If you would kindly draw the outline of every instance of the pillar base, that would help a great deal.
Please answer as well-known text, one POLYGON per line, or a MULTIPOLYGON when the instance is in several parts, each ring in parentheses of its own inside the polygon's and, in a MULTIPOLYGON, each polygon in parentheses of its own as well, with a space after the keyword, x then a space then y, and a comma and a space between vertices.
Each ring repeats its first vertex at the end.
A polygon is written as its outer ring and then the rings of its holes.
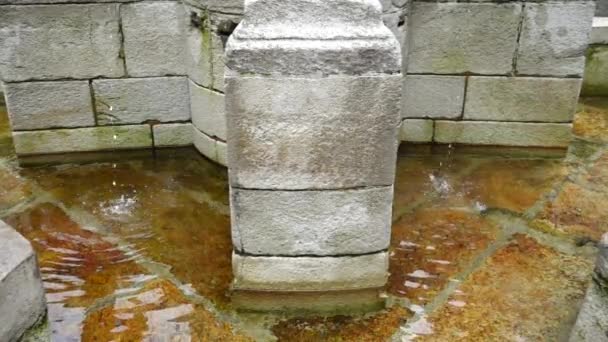
POLYGON ((235 308, 240 311, 259 312, 279 312, 282 314, 303 316, 318 315, 343 315, 360 314, 377 311, 384 309, 386 300, 381 296, 382 288, 373 288, 371 289, 364 289, 341 291, 311 292, 286 292, 256 291, 233 289, 231 294, 232 302, 235 308))

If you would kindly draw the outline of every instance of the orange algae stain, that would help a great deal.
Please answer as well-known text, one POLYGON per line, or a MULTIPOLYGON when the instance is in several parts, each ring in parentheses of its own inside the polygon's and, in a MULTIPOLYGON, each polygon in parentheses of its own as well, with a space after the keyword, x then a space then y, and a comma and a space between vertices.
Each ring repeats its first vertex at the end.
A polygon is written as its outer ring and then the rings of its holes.
POLYGON ((7 222, 32 242, 37 254, 49 309, 49 316, 53 337, 57 339, 76 338, 80 335, 80 331, 86 308, 98 300, 113 294, 120 289, 132 286, 145 272, 133 261, 113 244, 106 241, 98 234, 84 229, 74 222, 59 208, 51 204, 45 203, 6 218, 7 222))
POLYGON ((467 264, 472 261, 473 257, 484 250, 495 238, 498 231, 497 227, 477 214, 451 209, 426 208, 419 210, 395 223, 392 230, 391 252, 389 268, 390 274, 387 288, 390 293, 397 296, 408 297, 412 302, 422 304, 426 303, 439 291, 445 286, 447 282, 467 264))
POLYGON ((23 178, 8 168, 0 165, 0 211, 14 206, 23 201, 32 195, 32 188, 30 182, 26 179, 23 178))
POLYGON ((533 227, 555 235, 576 238, 590 238, 594 240, 599 240, 603 234, 608 231, 608 178, 608 153, 607 152, 579 175, 566 183, 556 197, 546 204, 544 208, 531 223, 533 227))
POLYGON ((326 341, 384 341, 390 338, 412 314, 406 309, 396 306, 370 316, 362 317, 337 316, 333 317, 303 318, 297 318, 285 320, 280 322, 271 329, 279 341, 309 342, 326 341))
POLYGON ((468 197, 472 200, 487 208, 499 208, 521 213, 531 207, 548 191, 557 183, 561 181, 566 177, 567 171, 563 164, 560 160, 538 159, 499 159, 485 161, 462 180, 468 185, 469 192, 468 197))
POLYGON ((459 288, 442 308, 430 315, 429 322, 432 327, 432 334, 420 337, 422 341, 511 341, 515 340, 538 341, 555 341, 567 339, 571 326, 574 322, 592 270, 592 261, 578 256, 561 254, 550 248, 541 245, 533 239, 517 233, 509 245, 501 249, 487 261, 482 268, 472 274, 459 288))
POLYGON ((608 142, 608 101, 604 98, 587 98, 582 100, 579 109, 574 118, 573 125, 573 133, 577 136, 585 139, 589 139, 604 142, 608 142))
MULTIPOLYGON (((134 162, 111 164, 106 163, 32 170, 29 176, 35 178, 40 185, 70 207, 79 207, 92 214, 101 225, 128 242, 132 243, 141 255, 171 267, 171 272, 185 283, 189 283, 200 294, 207 297, 222 306, 229 302, 227 293, 232 279, 231 259, 232 245, 230 233, 230 224, 224 189, 226 185, 224 176, 217 170, 209 176, 198 177, 203 186, 196 184, 197 172, 192 161, 185 159, 178 160, 162 159, 154 162, 145 160, 134 162), (210 193, 205 192, 205 181, 213 185, 210 193)), ((207 168, 213 168, 204 161, 197 161, 207 168)))
POLYGON ((248 337, 235 333, 230 325, 219 321, 210 312, 195 304, 190 303, 173 284, 165 280, 151 281, 134 293, 116 298, 112 304, 89 314, 84 323, 82 341, 139 341, 143 340, 164 341, 251 341, 248 337))

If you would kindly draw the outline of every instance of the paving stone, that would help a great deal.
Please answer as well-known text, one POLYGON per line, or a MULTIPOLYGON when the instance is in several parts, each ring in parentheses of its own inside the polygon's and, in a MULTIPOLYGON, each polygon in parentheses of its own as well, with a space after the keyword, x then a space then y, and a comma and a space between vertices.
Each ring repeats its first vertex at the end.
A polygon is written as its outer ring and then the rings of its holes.
POLYGON ((12 129, 18 130, 45 129, 59 127, 82 127, 95 125, 95 119, 92 106, 91 94, 88 81, 60 81, 56 82, 40 82, 8 83, 5 87, 7 98, 7 103, 12 129))
POLYGON ((587 56, 582 89, 581 93, 585 96, 608 96, 608 46, 590 46, 587 51, 587 56))
POLYGON ((153 126, 154 146, 159 147, 184 146, 191 145, 193 144, 193 129, 191 123, 178 123, 174 124, 162 124, 153 126))
POLYGON ((98 125, 109 125, 131 123, 141 123, 149 121, 169 122, 178 121, 189 121, 191 117, 190 112, 187 77, 152 77, 149 78, 111 79, 93 80, 93 85, 98 125))
POLYGON ((185 21, 187 17, 182 4, 177 2, 142 2, 121 5, 122 30, 124 37, 124 50, 128 74, 135 77, 148 76, 181 75, 186 74, 185 61, 185 21))
POLYGON ((223 94, 201 87, 191 81, 189 82, 190 92, 190 101, 193 125, 206 134, 213 137, 214 136, 225 141, 227 136, 226 131, 225 98, 223 94))
POLYGON ((258 78, 254 77, 228 78, 227 109, 229 151, 228 156, 231 167, 231 185, 245 188, 268 189, 306 189, 333 188, 393 184, 398 130, 400 120, 399 103, 401 76, 397 76, 302 78, 258 78))
POLYGON ((457 73, 467 73, 506 74, 511 72, 513 58, 517 45, 518 28, 521 11, 521 3, 442 3, 414 2, 409 20, 410 30, 408 72, 413 73, 436 73, 440 74, 457 73))
POLYGON ((570 78, 565 79, 551 78, 516 77, 491 77, 473 76, 469 78, 464 113, 464 119, 471 120, 484 120, 532 122, 567 122, 572 121, 576 108, 582 80, 570 78))
POLYGON ((239 290, 292 291, 321 291, 348 290, 383 287, 387 280, 388 256, 386 252, 358 256, 330 257, 319 257, 243 256, 233 253, 234 288, 239 290))
MULTIPOLYGON (((478 341, 499 341, 532 340, 561 341, 566 340, 590 279, 591 261, 583 257, 560 253, 539 243, 525 235, 517 234, 509 244, 499 250, 483 263, 482 267, 469 276, 448 299, 444 305, 426 318, 427 329, 415 340, 426 341, 453 341, 457 340, 478 341)), ((410 327, 404 331, 411 333, 409 337, 416 335, 416 331, 410 327)))
POLYGON ((582 76, 584 67, 584 55, 590 36, 594 11, 594 1, 568 1, 566 2, 555 2, 527 3, 525 8, 522 29, 520 36, 516 67, 518 73, 528 75, 573 75, 582 76))
POLYGON ((119 28, 118 4, 91 4, 85 5, 67 4, 62 6, 44 5, 16 6, 3 6, 0 15, 2 26, 0 33, 0 40, 2 47, 0 54, 0 78, 6 82, 15 81, 61 79, 69 78, 84 79, 99 77, 120 77, 124 75, 123 61, 120 57, 121 39, 119 28), (27 18, 26 25, 23 18, 27 18))
POLYGON ((572 124, 550 123, 534 123, 475 121, 442 121, 440 120, 435 122, 435 141, 441 143, 451 143, 481 145, 491 145, 553 147, 567 147, 572 138, 571 132, 572 128, 572 124))
POLYGON ((0 221, 0 298, 3 298, 0 302, 0 340, 7 341, 17 341, 26 330, 38 322, 46 312, 46 304, 35 252, 29 242, 4 222, 0 221))
POLYGON ((402 103, 402 113, 404 118, 457 118, 461 116, 463 108, 465 88, 465 77, 461 76, 443 76, 421 75, 407 75, 404 79, 402 103))
POLYGON ((416 119, 404 119, 401 125, 400 137, 401 141, 414 142, 432 142, 433 138, 434 125, 432 120, 416 119))
POLYGON ((323 256, 372 253, 387 249, 389 244, 391 209, 393 193, 392 187, 378 187, 374 188, 355 190, 292 191, 274 191, 231 189, 231 200, 233 243, 238 251, 250 255, 310 255, 323 256))
POLYGON ((426 206, 409 213, 394 223, 392 231, 390 262, 390 274, 387 290, 395 296, 406 297, 413 303, 420 305, 428 304, 442 290, 448 285, 451 279, 465 268, 489 246, 497 237, 500 229, 490 221, 477 214, 460 209, 444 208, 431 208, 426 206))
POLYGON ((20 155, 41 154, 111 150, 142 148, 149 148, 153 146, 150 126, 146 125, 132 125, 128 126, 96 127, 68 129, 30 131, 21 131, 13 132, 13 139, 15 146, 16 153, 20 155))
POLYGON ((191 22, 197 22, 196 26, 191 23, 186 27, 187 72, 190 79, 199 85, 221 91, 224 91, 224 72, 225 68, 224 55, 224 51, 225 39, 219 35, 216 28, 214 28, 212 20, 215 18, 205 11, 191 6, 185 6, 192 19, 192 13, 196 13, 191 22))
POLYGON ((391 32, 382 22, 380 3, 374 0, 338 2, 326 2, 266 0, 248 3, 246 19, 237 27, 227 45, 228 67, 235 72, 243 74, 275 75, 336 74, 360 75, 367 73, 399 73, 401 64, 401 48, 391 32), (304 45, 301 40, 309 40, 304 45))

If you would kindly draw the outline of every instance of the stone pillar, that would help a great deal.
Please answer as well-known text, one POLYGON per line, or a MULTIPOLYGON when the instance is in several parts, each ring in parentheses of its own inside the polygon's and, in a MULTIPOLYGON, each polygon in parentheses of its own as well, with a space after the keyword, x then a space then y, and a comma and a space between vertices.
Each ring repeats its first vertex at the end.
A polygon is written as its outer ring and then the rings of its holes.
POLYGON ((401 58, 399 44, 381 18, 382 9, 378 0, 247 0, 244 19, 227 43, 226 98, 228 149, 232 216, 234 289, 233 300, 238 306, 261 310, 290 309, 332 310, 355 306, 368 308, 381 302, 377 293, 385 284, 387 276, 393 186, 400 118, 401 58))

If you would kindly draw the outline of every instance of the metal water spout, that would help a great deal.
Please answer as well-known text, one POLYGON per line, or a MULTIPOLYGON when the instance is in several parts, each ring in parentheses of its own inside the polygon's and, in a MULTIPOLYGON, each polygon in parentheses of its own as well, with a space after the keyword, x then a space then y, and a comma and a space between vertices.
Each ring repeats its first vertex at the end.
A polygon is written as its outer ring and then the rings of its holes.
POLYGON ((399 43, 381 20, 381 4, 376 0, 247 0, 244 19, 227 43, 226 103, 233 242, 233 301, 240 307, 262 310, 310 309, 317 311, 333 311, 344 308, 376 308, 383 304, 379 292, 386 283, 398 128, 400 122, 401 58, 399 43))

